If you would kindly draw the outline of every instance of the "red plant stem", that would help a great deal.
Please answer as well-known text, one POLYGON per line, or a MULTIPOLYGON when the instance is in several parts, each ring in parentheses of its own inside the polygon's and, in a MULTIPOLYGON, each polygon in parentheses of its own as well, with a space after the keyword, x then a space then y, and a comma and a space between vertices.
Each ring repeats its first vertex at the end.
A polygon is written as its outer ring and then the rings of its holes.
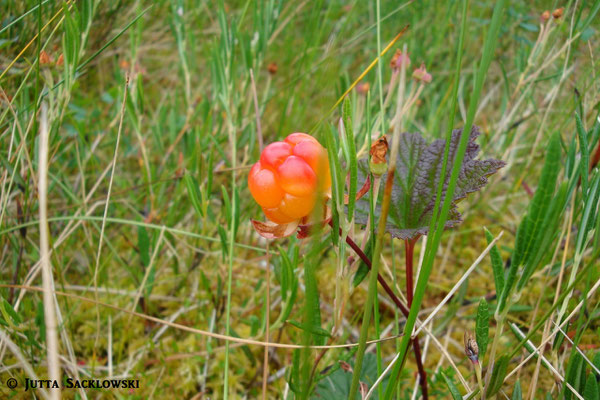
MULTIPOLYGON (((413 274, 414 248, 419 236, 414 237, 416 238, 409 239, 405 239, 405 250, 406 272, 406 287, 408 308, 411 308, 414 293, 413 274)), ((419 380, 422 391, 423 400, 428 398, 428 393, 426 377, 426 373, 422 365, 421 355, 415 351, 415 356, 417 360, 417 365, 420 365, 419 372, 419 380)), ((415 337, 413 341, 413 346, 419 347, 419 342, 418 337, 415 337)))
MULTIPOLYGON (((422 355, 418 338, 418 336, 411 340, 416 360, 419 376, 419 381, 421 388, 422 395, 424 400, 428 400, 428 393, 426 376, 426 372, 422 363, 422 355)), ((409 310, 395 294, 382 275, 378 274, 378 281, 390 298, 400 310, 407 319, 409 312, 409 310)), ((371 271, 371 261, 355 242, 348 236, 346 236, 345 241, 361 259, 371 271)), ((333 229, 333 223, 329 220, 329 224, 333 229)), ((415 237, 412 248, 414 249, 414 244, 417 240, 415 237)), ((342 235, 342 231, 340 227, 339 232, 340 236, 342 235)), ((412 290, 411 292, 411 299, 412 297, 412 290)), ((412 263, 412 257, 411 259, 411 265, 412 263)))
POLYGON ((595 152, 590 162, 589 171, 591 172, 596 165, 600 162, 600 141, 599 141, 595 152))

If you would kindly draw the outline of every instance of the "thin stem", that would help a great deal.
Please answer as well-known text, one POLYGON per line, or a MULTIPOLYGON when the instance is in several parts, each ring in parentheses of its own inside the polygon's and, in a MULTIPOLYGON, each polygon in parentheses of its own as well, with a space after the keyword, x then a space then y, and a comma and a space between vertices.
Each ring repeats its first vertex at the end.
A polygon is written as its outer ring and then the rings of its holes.
MULTIPOLYGON (((423 399, 428 399, 428 394, 426 376, 426 372, 422 363, 422 355, 418 338, 411 340, 419 374, 420 383, 422 390, 423 399)), ((405 317, 407 317, 409 313, 408 309, 395 294, 384 278, 379 274, 377 274, 377 279, 381 286, 405 317)), ((348 236, 345 237, 346 242, 359 257, 367 266, 370 271, 372 266, 371 261, 355 242, 348 236)), ((328 224, 333 227, 331 220, 328 224)), ((341 228, 339 231, 340 235, 342 234, 341 228)))
POLYGON ((412 304, 413 294, 414 289, 413 278, 413 264, 414 248, 415 242, 410 239, 405 239, 405 251, 406 273, 406 285, 407 301, 409 308, 412 304))
MULTIPOLYGON (((39 180, 38 184, 39 206, 40 221, 39 225, 40 233, 40 259, 42 274, 44 319, 46 330, 47 363, 48 367, 48 378, 60 383, 61 369, 58 348, 58 342, 56 312, 56 306, 53 292, 54 286, 49 246, 49 231, 47 218, 48 170, 49 136, 49 126, 47 112, 47 105, 43 103, 41 109, 40 134, 39 159, 38 163, 39 169, 39 180)), ((51 391, 50 399, 61 399, 61 390, 59 388, 51 391)))
MULTIPOLYGON (((406 271, 406 287, 408 308, 412 305, 413 293, 414 289, 413 278, 414 248, 419 236, 411 239, 405 239, 405 249, 406 271)), ((412 337, 412 343, 415 354, 419 375, 419 383, 421 387, 421 393, 424 400, 428 400, 428 390, 427 385, 426 372, 423 366, 422 361, 418 336, 412 337)))
MULTIPOLYGON (((270 275, 269 252, 269 245, 267 241, 266 252, 266 278, 265 276, 266 284, 266 304, 265 317, 266 321, 265 328, 265 342, 269 343, 270 339, 270 275)), ((269 371, 269 348, 267 344, 264 349, 263 372, 262 392, 262 396, 263 400, 267 400, 267 390, 269 371)))
POLYGON ((484 399, 484 390, 482 378, 482 370, 481 363, 477 361, 474 365, 477 379, 479 388, 480 388, 481 394, 481 398, 484 399))

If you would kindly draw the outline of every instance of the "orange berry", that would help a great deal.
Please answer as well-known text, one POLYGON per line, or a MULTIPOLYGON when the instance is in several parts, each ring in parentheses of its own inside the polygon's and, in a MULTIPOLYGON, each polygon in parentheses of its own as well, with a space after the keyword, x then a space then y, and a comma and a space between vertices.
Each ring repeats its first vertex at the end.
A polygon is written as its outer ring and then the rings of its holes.
POLYGON ((250 172, 249 181, 249 188, 251 193, 260 206, 270 208, 278 206, 282 199, 285 193, 280 188, 277 184, 274 172, 269 169, 262 169, 259 161, 253 167, 250 172))
POLYGON ((283 142, 275 142, 266 146, 261 154, 260 161, 262 165, 270 167, 274 169, 283 163, 287 157, 289 157, 292 153, 292 146, 287 143, 283 142))
POLYGON ((281 142, 274 142, 265 147, 258 162, 251 169, 248 178, 248 183, 251 194, 264 211, 268 219, 279 224, 287 223, 309 216, 318 202, 318 197, 329 190, 331 183, 327 153, 317 140, 311 136, 304 133, 293 133, 281 142))
POLYGON ((294 195, 303 197, 309 195, 315 191, 317 187, 317 177, 314 171, 306 161, 299 157, 291 155, 277 168, 277 182, 282 189, 286 192, 294 195))

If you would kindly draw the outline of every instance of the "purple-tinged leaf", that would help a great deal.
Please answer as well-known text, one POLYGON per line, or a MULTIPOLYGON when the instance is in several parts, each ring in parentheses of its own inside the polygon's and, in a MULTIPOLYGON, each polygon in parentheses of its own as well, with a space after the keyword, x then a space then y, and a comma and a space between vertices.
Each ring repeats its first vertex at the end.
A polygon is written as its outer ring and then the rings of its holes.
MULTIPOLYGON (((389 215, 387 223, 387 231, 394 237, 402 239, 411 239, 419 235, 427 234, 435 203, 435 199, 441 174, 444 155, 445 139, 439 139, 428 145, 423 137, 416 133, 402 133, 397 161, 389 215)), ((476 160, 480 147, 475 141, 480 132, 478 127, 473 127, 459 175, 453 200, 445 227, 450 228, 461 222, 461 216, 457 209, 456 203, 467 195, 480 189, 488 182, 487 177, 493 174, 505 165, 503 161, 494 159, 476 160)), ((453 130, 449 151, 448 160, 442 195, 442 202, 451 175, 453 163, 463 129, 453 130)), ((355 221, 366 225, 369 213, 369 197, 365 196, 356 204, 355 221)), ((359 163, 359 183, 365 181, 369 174, 368 161, 364 160, 359 163)), ((375 208, 375 217, 380 216, 380 205, 375 208)), ((383 183, 388 178, 386 173, 382 177, 383 183)))

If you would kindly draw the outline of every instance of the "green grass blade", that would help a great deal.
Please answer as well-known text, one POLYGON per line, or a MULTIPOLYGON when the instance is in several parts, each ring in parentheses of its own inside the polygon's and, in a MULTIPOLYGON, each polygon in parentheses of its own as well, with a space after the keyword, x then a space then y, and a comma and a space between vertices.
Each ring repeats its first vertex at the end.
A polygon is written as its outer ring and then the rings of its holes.
MULTIPOLYGON (((410 312, 405 325, 404 332, 412 332, 425 292, 428 280, 432 270, 435 254, 439 245, 458 178, 459 168, 462 162, 475 116, 486 75, 493 56, 496 45, 506 1, 500 0, 495 5, 489 30, 485 40, 482 58, 475 80, 475 84, 470 102, 465 125, 453 166, 452 172, 443 204, 432 239, 428 240, 423 265, 418 279, 410 312)), ((403 363, 410 340, 410 335, 404 335, 401 341, 399 350, 401 362, 397 362, 394 366, 384 396, 385 400, 390 400, 395 388, 398 375, 403 363)), ((466 8, 463 6, 463 24, 466 24, 466 8)), ((458 52, 463 51, 459 47, 458 52)))
POLYGON ((350 175, 348 197, 348 221, 352 221, 354 214, 355 201, 357 189, 357 158, 355 142, 353 130, 352 107, 351 101, 346 97, 343 103, 343 120, 345 131, 345 140, 347 144, 348 157, 347 157, 349 173, 350 175))

